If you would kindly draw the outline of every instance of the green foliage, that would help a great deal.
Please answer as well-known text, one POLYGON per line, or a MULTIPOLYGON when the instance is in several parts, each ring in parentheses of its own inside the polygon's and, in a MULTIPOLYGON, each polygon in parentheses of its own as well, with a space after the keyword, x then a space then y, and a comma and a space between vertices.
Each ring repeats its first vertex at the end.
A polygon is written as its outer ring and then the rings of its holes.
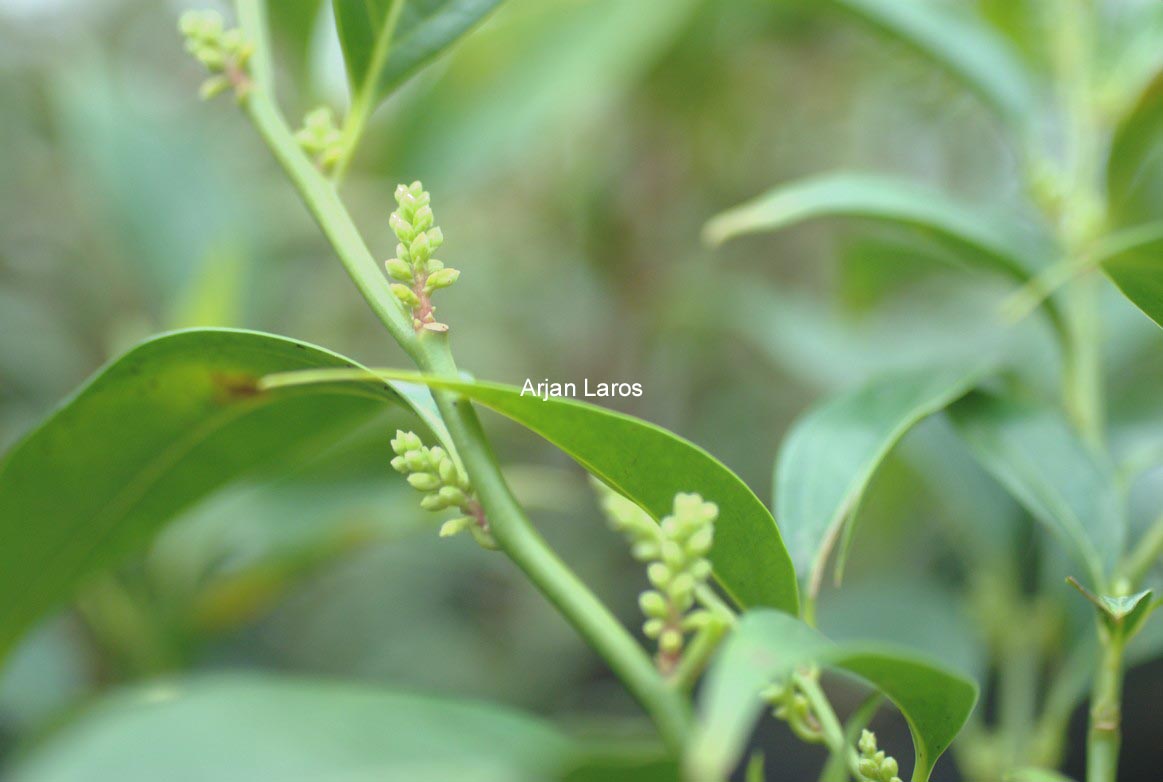
POLYGON ((219 488, 263 471, 292 465, 380 414, 385 403, 408 404, 387 382, 368 386, 328 385, 261 392, 256 383, 266 373, 295 369, 358 366, 334 353, 293 340, 252 332, 225 330, 191 330, 162 336, 142 344, 105 368, 48 419, 13 448, 0 465, 0 563, 4 589, 23 598, 6 602, 0 614, 0 652, 5 652, 33 622, 68 599, 83 582, 142 547, 180 511, 219 488))
POLYGON ((1097 586, 1106 583, 1124 546, 1127 523, 1123 503, 1117 491, 1113 470, 1104 458, 1093 453, 1055 409, 977 393, 950 408, 954 423, 983 465, 1017 498, 1038 521, 1047 527, 1097 586))
POLYGON ((835 644, 796 618, 763 609, 745 613, 714 662, 700 700, 700 724, 689 751, 688 766, 695 779, 721 779, 733 767, 761 709, 760 691, 767 682, 787 678, 802 666, 815 663, 850 673, 871 683, 897 705, 910 725, 916 754, 915 780, 927 780, 938 757, 945 751, 970 714, 977 699, 977 687, 971 681, 909 653, 855 643, 835 644))
POLYGON ((352 685, 247 676, 224 676, 149 685, 99 704, 25 760, 10 777, 15 782, 59 782, 81 778, 116 779, 125 781, 191 778, 239 781, 293 777, 318 779, 368 777, 438 782, 450 780, 546 780, 568 763, 574 747, 552 727, 501 707, 380 691, 352 685))
POLYGON ((775 470, 775 506, 800 578, 813 585, 809 593, 817 593, 828 556, 841 534, 845 520, 851 525, 862 497, 878 467, 896 443, 923 418, 937 412, 968 392, 984 373, 972 366, 950 368, 928 367, 877 378, 859 388, 829 400, 800 419, 782 442, 775 470))
POLYGON ((354 102, 376 105, 409 77, 472 29, 500 4, 501 0, 334 0, 335 16, 354 102))
MULTIPOLYGON (((675 495, 690 490, 712 501, 719 507, 720 518, 708 556, 720 585, 741 607, 769 606, 794 614, 798 612, 798 592, 793 568, 772 515, 737 476, 701 448, 653 424, 597 406, 561 398, 541 398, 501 384, 452 380, 398 373, 379 373, 384 376, 426 384, 433 388, 452 391, 509 417, 558 446, 595 476, 660 520, 671 512, 675 495), (647 461, 653 469, 645 471, 638 466, 647 461)), ((327 380, 329 372, 317 377, 327 380)))

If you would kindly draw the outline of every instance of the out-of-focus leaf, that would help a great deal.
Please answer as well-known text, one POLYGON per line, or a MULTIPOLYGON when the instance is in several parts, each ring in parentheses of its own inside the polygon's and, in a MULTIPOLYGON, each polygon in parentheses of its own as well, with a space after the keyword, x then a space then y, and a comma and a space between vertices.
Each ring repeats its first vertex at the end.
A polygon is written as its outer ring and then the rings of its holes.
POLYGON ((1159 205, 1163 189, 1163 144, 1159 144, 1159 134, 1163 126, 1163 71, 1148 83, 1127 115, 1121 118, 1112 136, 1106 172, 1107 197, 1110 211, 1116 224, 1126 226, 1163 217, 1159 205))
POLYGON ((1048 527, 1086 572, 1094 585, 1101 585, 1121 553, 1126 533, 1126 518, 1111 466, 1090 451, 1064 419, 1053 409, 984 394, 974 394, 953 405, 949 411, 954 423, 984 467, 1040 522, 1048 527))
POLYGON ((1029 73, 1005 40, 978 19, 951 4, 941 4, 919 0, 831 0, 834 4, 855 15, 876 29, 909 46, 944 69, 967 86, 1014 124, 1025 125, 1038 110, 1038 100, 1029 73))
POLYGON ((626 746, 583 748, 579 753, 579 757, 567 763, 562 778, 562 782, 672 782, 680 778, 679 763, 657 744, 649 744, 640 747, 626 746))
POLYGON ((386 382, 357 386, 348 384, 259 392, 256 383, 262 375, 280 370, 359 366, 331 352, 296 341, 254 332, 209 329, 176 332, 147 341, 105 367, 47 420, 18 443, 0 463, 0 609, 0 653, 38 617, 64 600, 80 582, 143 544, 175 514, 224 485, 266 468, 290 466, 379 413, 386 402, 404 403, 401 395, 386 382))
POLYGON ((912 733, 916 758, 913 780, 927 781, 936 761, 955 737, 976 704, 977 688, 972 681, 908 653, 862 644, 836 644, 796 618, 765 609, 745 613, 713 662, 699 705, 699 723, 686 760, 694 779, 723 779, 732 770, 761 710, 760 690, 772 682, 788 676, 801 666, 814 663, 844 671, 866 680, 894 702, 904 715, 912 733))
MULTIPOLYGON (((792 614, 798 614, 798 591, 794 569, 771 513, 736 475, 706 451, 654 424, 594 405, 570 399, 524 394, 520 388, 492 383, 454 380, 377 368, 377 376, 456 392, 520 423, 566 452, 578 463, 659 520, 672 512, 674 496, 680 492, 697 492, 718 505, 720 512, 710 557, 716 577, 727 593, 741 606, 770 606, 792 614)), ((335 380, 349 373, 303 372, 267 379, 276 385, 335 380)))
POLYGON ((1163 327, 1163 224, 1157 222, 1127 230, 1114 235, 1097 250, 1094 260, 1100 263, 1103 269, 1124 295, 1157 324, 1163 327))
POLYGON ((854 390, 830 399, 801 418, 792 428, 780 448, 775 471, 775 505, 797 573, 815 595, 818 589, 826 562, 846 520, 852 517, 879 464, 910 428, 924 418, 946 407, 969 391, 984 374, 981 365, 967 364, 953 367, 928 367, 878 377, 854 390))
POLYGON ((1036 768, 1024 768, 1008 772, 1004 776, 1002 782, 1074 782, 1071 778, 1052 770, 1036 768))
MULTIPOLYGON (((826 217, 853 217, 909 229, 936 237, 955 251, 958 262, 983 267, 1023 282, 1029 280, 1032 270, 1041 265, 1038 252, 1022 239, 1018 228, 984 216, 939 193, 893 176, 842 172, 813 177, 781 185, 754 199, 716 215, 705 225, 704 236, 709 243, 718 244, 742 235, 783 229, 811 219, 826 217)), ((1047 302, 1051 315, 1055 315, 1052 302, 1047 302)))
POLYGON ((38 748, 7 777, 16 782, 52 782, 81 779, 115 779, 124 782, 167 780, 380 780, 493 782, 548 779, 565 758, 571 744, 552 728, 536 720, 497 706, 392 693, 344 684, 234 676, 155 684, 132 692, 115 695, 97 704, 38 748))
POLYGON ((353 100, 364 100, 376 105, 416 71, 473 28, 499 4, 502 0, 333 0, 337 27, 344 56, 353 100))
POLYGON ((985 672, 985 651, 972 618, 957 596, 931 581, 901 578, 892 580, 852 583, 844 589, 826 592, 822 595, 817 611, 819 629, 830 638, 840 642, 879 642, 905 646, 929 658, 942 661, 957 670, 966 672, 981 682, 985 672))
POLYGON ((307 73, 310 56, 311 43, 321 15, 323 0, 294 0, 294 2, 276 2, 268 4, 268 13, 274 39, 285 59, 289 63, 301 89, 307 73))

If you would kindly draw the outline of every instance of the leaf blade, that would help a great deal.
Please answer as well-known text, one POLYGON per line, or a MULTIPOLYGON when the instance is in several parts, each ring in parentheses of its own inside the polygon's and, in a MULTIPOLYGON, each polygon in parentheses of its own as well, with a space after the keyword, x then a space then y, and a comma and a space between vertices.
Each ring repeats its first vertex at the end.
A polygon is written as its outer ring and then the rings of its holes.
POLYGON ((392 0, 334 0, 334 11, 349 82, 353 96, 360 96, 374 107, 417 71, 473 29, 500 4, 503 0, 404 0, 397 20, 392 19, 392 0))
POLYGON ((491 705, 371 690, 344 684, 235 675, 210 677, 140 688, 108 698, 55 736, 14 769, 13 779, 23 782, 52 782, 82 778, 118 779, 126 782, 180 778, 231 780, 284 779, 411 779, 434 782, 450 779, 546 779, 567 758, 571 744, 551 727, 530 717, 491 705))
POLYGON ((259 333, 221 329, 199 329, 171 333, 148 341, 107 365, 47 420, 16 445, 0 464, 0 592, 8 596, 0 610, 0 655, 38 615, 60 603, 85 578, 142 545, 166 520, 231 480, 290 463, 378 414, 385 402, 402 403, 402 397, 386 383, 357 390, 325 385, 314 391, 258 392, 255 383, 261 374, 279 368, 334 367, 359 368, 358 364, 312 345, 259 333))
POLYGON ((1126 516, 1117 492, 1112 468, 1089 451, 1066 421, 1051 409, 984 394, 974 394, 953 405, 949 412, 957 430, 981 463, 1036 519, 1054 533, 1097 586, 1103 584, 1122 551, 1126 530, 1126 516))
POLYGON ((965 394, 983 377, 984 367, 971 365, 958 367, 924 368, 897 372, 878 377, 853 390, 833 397, 815 408, 795 423, 779 449, 775 470, 776 516, 781 519, 791 557, 801 578, 812 584, 811 594, 817 590, 828 555, 846 520, 853 514, 879 465, 902 437, 922 419, 941 410, 965 394))

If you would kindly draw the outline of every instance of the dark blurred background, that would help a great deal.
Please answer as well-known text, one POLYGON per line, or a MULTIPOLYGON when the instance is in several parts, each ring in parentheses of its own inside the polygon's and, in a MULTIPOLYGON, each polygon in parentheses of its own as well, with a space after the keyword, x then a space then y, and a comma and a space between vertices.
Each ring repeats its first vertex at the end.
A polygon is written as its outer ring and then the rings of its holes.
MULTIPOLYGON (((698 236, 705 219, 786 179, 838 168, 899 172, 997 212, 1027 213, 1013 152, 989 111, 928 63, 844 17, 804 4, 751 0, 509 0, 482 28, 412 82, 376 115, 344 193, 374 250, 386 258, 393 244, 387 221, 396 182, 423 179, 447 238, 443 256, 464 274, 442 305, 461 365, 483 379, 637 380, 646 393, 614 404, 686 436, 715 453, 768 500, 775 450, 792 419, 822 394, 849 386, 878 368, 1004 341, 1027 351, 1027 381, 1052 387, 1057 365, 1038 319, 1007 327, 996 314, 1008 285, 929 262, 924 244, 831 222, 707 250, 698 236)), ((7 446, 105 361, 151 333, 188 326, 236 326, 289 334, 382 367, 407 365, 358 296, 269 154, 231 101, 198 102, 199 71, 185 55, 174 25, 183 4, 132 0, 0 0, 0 445, 7 446)), ((111 687, 177 670, 269 669, 498 700, 585 727, 597 715, 622 715, 638 731, 638 711, 593 654, 508 563, 460 538, 442 541, 386 462, 394 421, 391 416, 290 475, 233 489, 186 514, 138 560, 87 588, 76 604, 29 635, 0 678, 0 754, 32 745, 87 700, 111 687)), ((825 596, 822 624, 836 634, 877 634, 917 646, 989 681, 991 673, 971 602, 985 563, 963 555, 966 520, 1016 563, 1033 561, 1048 544, 934 422, 909 438, 872 487, 843 589, 825 596), (859 601, 879 595, 875 627, 859 601)), ((488 419, 514 486, 551 542, 632 627, 643 574, 601 519, 580 468, 512 425, 488 419)), ((1127 452, 1162 436, 1163 339, 1157 327, 1112 292, 1106 322, 1111 437, 1127 452)), ((319 102, 344 105, 341 57, 326 12, 308 36, 289 19, 281 30, 284 108, 294 118, 319 102)), ((1159 780, 1163 666, 1133 668, 1127 686, 1124 780, 1159 780)), ((769 719, 758 738, 789 779, 814 779, 823 757, 769 719)), ((980 0, 979 9, 1038 67, 1038 35, 1013 21, 1030 3, 980 0)), ((884 713, 875 723, 890 751, 908 757, 908 735, 897 715, 884 713)), ((1117 12, 1142 14, 1144 30, 1163 31, 1159 4, 1114 2, 1117 12)), ((1075 712, 1069 772, 1080 777, 1084 713, 1075 712)), ((861 692, 837 681, 840 708, 853 709, 861 692)), ((1149 510, 1163 481, 1156 473, 1142 489, 1149 510)), ((936 778, 961 779, 949 757, 936 778)))

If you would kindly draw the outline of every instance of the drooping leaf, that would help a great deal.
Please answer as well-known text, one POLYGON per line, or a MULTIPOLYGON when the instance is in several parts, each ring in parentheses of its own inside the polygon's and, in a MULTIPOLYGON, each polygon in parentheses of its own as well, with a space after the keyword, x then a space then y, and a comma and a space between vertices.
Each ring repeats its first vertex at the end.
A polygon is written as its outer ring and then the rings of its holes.
POLYGON ((978 19, 951 4, 940 4, 918 0, 831 0, 835 4, 881 32, 907 45, 941 67, 976 93, 1007 119, 1018 125, 1026 125, 1038 108, 1037 96, 1029 73, 1006 41, 978 19))
MULTIPOLYGON (((492 383, 445 379, 377 368, 377 376, 455 392, 520 423, 563 450, 586 469, 659 520, 671 512, 675 493, 696 491, 719 506, 720 512, 710 557, 717 580, 731 598, 743 607, 770 606, 792 614, 798 613, 798 589, 792 564, 772 515, 742 480, 705 450, 649 422, 580 401, 522 393, 520 388, 492 383)), ((276 384, 334 380, 347 373, 308 372, 267 379, 276 384)))
POLYGON ((1126 518, 1111 465, 1089 450, 1066 420, 1050 408, 984 394, 974 394, 953 405, 949 412, 954 423, 983 466, 1041 523, 1051 530, 1096 586, 1102 584, 1122 551, 1126 530, 1126 518))
POLYGON ((353 99, 367 101, 373 106, 385 98, 409 77, 482 21, 502 0, 334 0, 335 17, 353 99))
POLYGON ((736 763, 762 707, 759 691, 770 683, 788 676, 800 667, 813 663, 850 673, 870 683, 892 701, 904 715, 912 733, 916 759, 913 780, 927 781, 936 761, 952 741, 972 711, 978 694, 974 682, 907 652, 892 651, 887 647, 854 643, 836 644, 796 618, 765 609, 745 613, 713 662, 699 705, 699 723, 687 757, 688 770, 695 779, 724 779, 736 763))
POLYGON ((291 466, 381 412, 385 402, 403 403, 403 398, 386 383, 331 385, 259 393, 256 380, 269 372, 326 367, 358 368, 357 364, 333 353, 297 341, 254 332, 208 329, 176 332, 147 341, 105 367, 40 426, 12 448, 0 466, 0 654, 40 615, 64 601, 81 581, 141 546, 175 514, 231 481, 254 476, 260 470, 291 466))
POLYGON ((982 367, 969 364, 955 367, 924 368, 898 372, 879 377, 854 390, 835 396, 800 419, 793 427, 780 448, 775 471, 775 505, 791 556, 801 580, 818 588, 827 559, 847 519, 852 516, 879 465, 894 446, 912 426, 966 394, 983 375, 982 367))
POLYGON ((168 779, 242 780, 315 779, 497 782, 501 780, 549 780, 570 751, 570 743, 545 723, 498 706, 379 691, 350 685, 249 676, 218 677, 157 684, 108 697, 44 743, 5 777, 17 782, 52 782, 81 779, 103 779, 127 782, 168 779))
MULTIPOLYGON (((709 243, 718 244, 742 235, 779 230, 816 218, 833 217, 859 218, 916 231, 936 238, 952 251, 958 263, 978 266, 1023 282, 1028 281, 1032 271, 1041 265, 1041 250, 1022 236, 1020 229, 997 219, 988 218, 938 192, 889 175, 840 172, 807 178, 780 185, 764 194, 715 216, 704 227, 704 236, 709 243)), ((1056 317, 1053 302, 1047 302, 1051 316, 1056 317)))

